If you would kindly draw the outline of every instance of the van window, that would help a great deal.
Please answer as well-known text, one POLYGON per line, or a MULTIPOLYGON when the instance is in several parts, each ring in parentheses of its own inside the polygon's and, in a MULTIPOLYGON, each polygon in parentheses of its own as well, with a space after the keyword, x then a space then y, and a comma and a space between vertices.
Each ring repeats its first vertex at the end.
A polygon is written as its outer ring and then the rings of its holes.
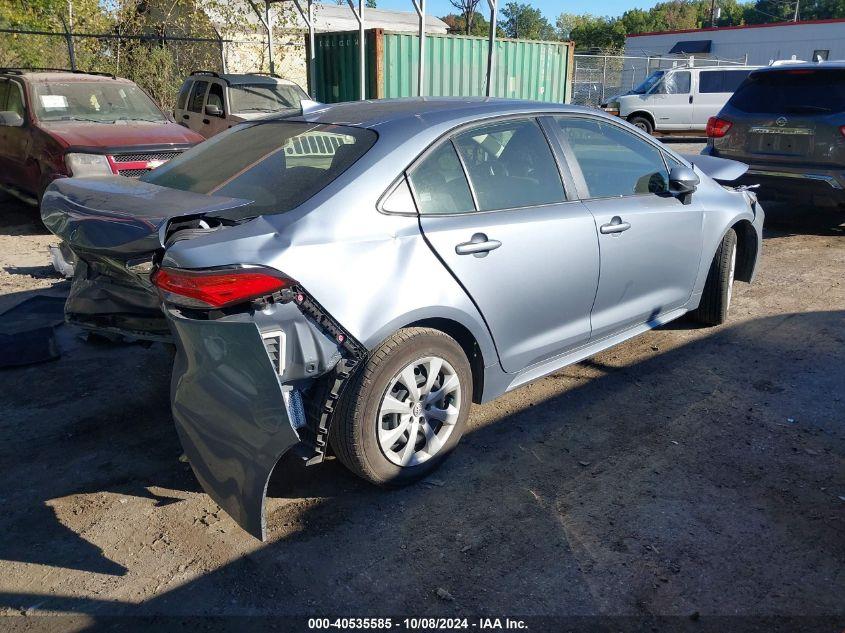
POLYGON ((845 112, 845 71, 837 69, 823 70, 796 68, 783 70, 758 72, 750 75, 728 101, 729 105, 741 111, 750 113, 805 114, 823 114, 845 112))
POLYGON ((242 207, 245 217, 284 212, 295 208, 326 187, 369 150, 377 140, 377 134, 371 130, 344 126, 280 121, 275 120, 242 125, 217 135, 143 176, 141 180, 166 187, 199 193, 244 199, 250 202, 242 207))
POLYGON ((727 70, 711 71, 701 71, 699 75, 699 93, 731 93, 735 91, 751 71, 749 70, 727 70))
POLYGON ((192 112, 199 113, 202 111, 203 103, 208 85, 208 81, 195 81, 189 102, 189 110, 192 112))
POLYGON ((177 104, 176 109, 181 110, 185 110, 188 98, 193 82, 189 80, 184 82, 179 92, 177 100, 177 104))
POLYGON ((0 111, 6 111, 6 104, 7 96, 9 88, 9 81, 7 80, 0 79, 0 111))
POLYGON ((691 78, 689 71, 680 71, 678 72, 670 73, 666 75, 657 90, 657 94, 687 94, 690 92, 691 78))

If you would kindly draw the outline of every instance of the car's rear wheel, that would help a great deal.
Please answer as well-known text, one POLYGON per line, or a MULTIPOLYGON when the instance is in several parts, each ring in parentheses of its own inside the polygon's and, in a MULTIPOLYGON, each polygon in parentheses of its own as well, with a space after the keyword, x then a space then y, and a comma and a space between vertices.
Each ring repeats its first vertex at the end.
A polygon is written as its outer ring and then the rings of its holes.
POLYGON ((732 297, 737 251, 737 237, 733 229, 729 229, 716 252, 710 267, 699 307, 692 314, 693 318, 699 322, 708 325, 719 325, 726 320, 732 297))
POLYGON ((647 117, 641 116, 631 116, 628 120, 631 124, 637 127, 648 134, 653 134, 654 130, 654 127, 651 122, 647 117))
POLYGON ((330 441, 335 454, 346 467, 366 480, 379 485, 404 485, 420 479, 438 467, 460 440, 472 401, 472 379, 470 366, 461 347, 454 339, 439 331, 426 328, 407 328, 398 331, 381 344, 369 357, 364 367, 356 373, 341 401, 330 431, 330 441))

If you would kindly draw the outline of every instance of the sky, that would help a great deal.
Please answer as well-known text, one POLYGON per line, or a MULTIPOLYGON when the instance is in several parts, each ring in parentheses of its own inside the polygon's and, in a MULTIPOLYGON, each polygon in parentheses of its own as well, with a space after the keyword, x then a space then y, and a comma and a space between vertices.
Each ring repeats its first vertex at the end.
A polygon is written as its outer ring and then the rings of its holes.
MULTIPOLYGON (((527 2, 533 6, 540 9, 553 26, 559 14, 565 12, 578 14, 589 13, 600 15, 618 16, 632 8, 639 8, 648 9, 658 1, 633 4, 630 0, 605 0, 599 3, 586 1, 574 3, 564 3, 557 0, 516 0, 522 2, 527 2)), ((456 11, 448 0, 426 0, 426 11, 436 16, 442 16, 456 11)), ((383 9, 400 10, 414 12, 412 0, 377 0, 378 7, 383 9)), ((480 12, 488 11, 486 0, 481 0, 479 7, 480 12)), ((508 0, 499 0, 501 8, 508 0)))

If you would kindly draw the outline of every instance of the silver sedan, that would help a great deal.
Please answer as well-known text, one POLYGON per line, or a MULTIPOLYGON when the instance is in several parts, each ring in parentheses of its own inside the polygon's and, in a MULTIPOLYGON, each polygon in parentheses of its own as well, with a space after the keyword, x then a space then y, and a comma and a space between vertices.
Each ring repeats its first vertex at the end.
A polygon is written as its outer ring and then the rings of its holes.
POLYGON ((56 180, 43 199, 44 224, 71 246, 78 260, 66 311, 69 320, 84 327, 176 343, 171 395, 173 415, 185 452, 202 487, 243 527, 258 538, 265 537, 264 498, 269 477, 282 454, 294 450, 311 465, 332 454, 353 472, 378 485, 399 485, 416 481, 438 467, 461 439, 470 408, 687 313, 705 325, 721 324, 728 313, 734 279, 751 282, 758 262, 764 214, 751 191, 726 185, 746 170, 741 164, 709 157, 684 158, 624 122, 594 111, 561 105, 489 99, 414 99, 337 104, 294 116, 245 123, 219 135, 138 180, 119 177, 56 180))

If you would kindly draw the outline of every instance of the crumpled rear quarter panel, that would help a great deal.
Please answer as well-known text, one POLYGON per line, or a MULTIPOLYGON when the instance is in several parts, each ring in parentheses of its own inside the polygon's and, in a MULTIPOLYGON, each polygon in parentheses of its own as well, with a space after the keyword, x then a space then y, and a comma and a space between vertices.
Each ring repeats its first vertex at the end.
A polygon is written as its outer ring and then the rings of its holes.
POLYGON ((255 323, 219 320, 207 321, 186 318, 173 310, 168 310, 168 317, 177 345, 171 388, 172 410, 177 430, 185 452, 197 478, 205 491, 250 534, 263 540, 265 536, 264 502, 267 483, 275 465, 284 452, 299 441, 287 413, 280 385, 255 323))

